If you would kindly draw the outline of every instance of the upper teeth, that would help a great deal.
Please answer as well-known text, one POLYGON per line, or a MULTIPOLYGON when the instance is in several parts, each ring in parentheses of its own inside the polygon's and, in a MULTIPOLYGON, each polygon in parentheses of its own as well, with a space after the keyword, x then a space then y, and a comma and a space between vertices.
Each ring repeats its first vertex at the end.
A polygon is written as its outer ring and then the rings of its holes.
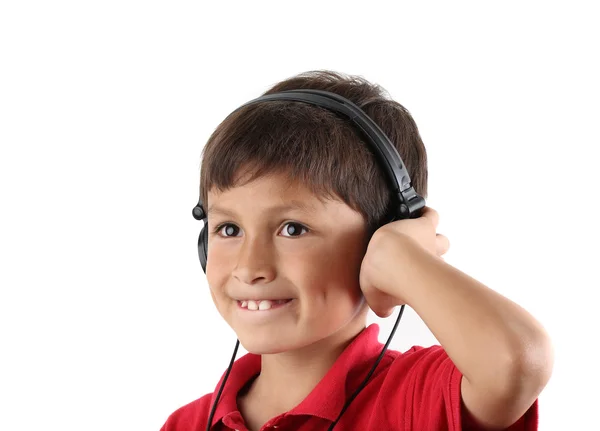
POLYGON ((281 304, 286 302, 288 300, 261 300, 257 301, 253 300, 241 300, 241 306, 250 310, 267 310, 271 308, 275 304, 281 304))

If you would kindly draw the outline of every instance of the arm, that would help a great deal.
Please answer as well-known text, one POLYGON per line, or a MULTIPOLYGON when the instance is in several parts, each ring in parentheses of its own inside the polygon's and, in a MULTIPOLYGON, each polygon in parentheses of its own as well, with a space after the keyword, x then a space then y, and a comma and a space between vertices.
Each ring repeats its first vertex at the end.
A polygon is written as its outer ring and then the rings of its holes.
POLYGON ((502 429, 508 427, 520 418, 534 402, 550 378, 553 360, 551 343, 543 327, 523 308, 430 253, 411 237, 400 235, 394 238, 394 252, 387 254, 388 262, 380 262, 380 267, 386 268, 386 276, 380 279, 383 291, 409 305, 423 320, 463 375, 461 386, 461 395, 465 407, 477 422, 489 429, 502 429))

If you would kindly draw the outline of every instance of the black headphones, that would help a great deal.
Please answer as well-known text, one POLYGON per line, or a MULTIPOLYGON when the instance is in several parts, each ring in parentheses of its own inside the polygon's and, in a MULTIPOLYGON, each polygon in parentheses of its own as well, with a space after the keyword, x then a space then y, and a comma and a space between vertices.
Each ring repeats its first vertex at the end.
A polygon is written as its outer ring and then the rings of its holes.
MULTIPOLYGON (((389 139, 374 121, 369 117, 355 104, 343 97, 331 92, 309 89, 284 91, 259 97, 239 107, 236 111, 247 105, 275 100, 302 102, 322 107, 343 115, 349 118, 366 139, 388 178, 392 194, 393 217, 388 223, 396 220, 419 217, 425 205, 425 200, 413 190, 408 172, 398 152, 389 139)), ((202 269, 206 273, 208 242, 207 216, 200 197, 199 203, 193 208, 194 219, 201 220, 205 223, 198 238, 198 252, 202 269)), ((378 358, 363 382, 346 402, 337 418, 331 425, 327 431, 332 430, 349 405, 366 384, 383 356, 395 332, 404 310, 405 305, 401 305, 400 312, 390 335, 378 358)), ((207 431, 209 431, 216 407, 234 362, 239 345, 239 340, 237 340, 233 355, 226 373, 215 400, 208 420, 207 431)))

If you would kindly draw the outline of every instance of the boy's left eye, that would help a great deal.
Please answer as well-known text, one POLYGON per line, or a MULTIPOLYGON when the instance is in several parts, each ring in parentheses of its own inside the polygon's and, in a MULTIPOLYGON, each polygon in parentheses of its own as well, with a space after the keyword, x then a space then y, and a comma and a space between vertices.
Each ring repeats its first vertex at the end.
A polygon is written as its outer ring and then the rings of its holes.
POLYGON ((286 232, 290 234, 290 236, 301 236, 299 235, 294 235, 303 230, 308 231, 304 226, 298 223, 290 222, 289 222, 285 224, 283 229, 282 228, 282 232, 286 232), (291 226, 292 228, 290 229, 285 227, 286 226, 291 226))

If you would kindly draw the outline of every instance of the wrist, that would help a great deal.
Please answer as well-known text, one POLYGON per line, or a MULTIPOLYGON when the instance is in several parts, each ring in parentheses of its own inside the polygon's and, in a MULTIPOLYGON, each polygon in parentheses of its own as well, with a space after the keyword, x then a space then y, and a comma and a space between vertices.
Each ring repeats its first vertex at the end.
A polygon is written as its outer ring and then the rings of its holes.
POLYGON ((394 295, 403 301, 402 303, 410 306, 414 309, 422 296, 426 296, 427 283, 425 281, 437 262, 442 260, 432 255, 425 249, 414 239, 407 235, 401 234, 402 239, 396 243, 398 244, 397 250, 394 254, 395 264, 389 265, 394 271, 394 275, 388 279, 393 280, 393 286, 389 287, 395 291, 394 295))
POLYGON ((385 251, 378 261, 378 266, 374 268, 378 281, 377 285, 379 289, 398 300, 398 305, 406 304, 410 305, 409 300, 411 292, 415 287, 415 283, 418 278, 419 267, 422 263, 422 257, 426 252, 414 239, 407 235, 402 233, 394 232, 394 235, 382 235, 376 240, 383 242, 377 245, 378 249, 385 251))

